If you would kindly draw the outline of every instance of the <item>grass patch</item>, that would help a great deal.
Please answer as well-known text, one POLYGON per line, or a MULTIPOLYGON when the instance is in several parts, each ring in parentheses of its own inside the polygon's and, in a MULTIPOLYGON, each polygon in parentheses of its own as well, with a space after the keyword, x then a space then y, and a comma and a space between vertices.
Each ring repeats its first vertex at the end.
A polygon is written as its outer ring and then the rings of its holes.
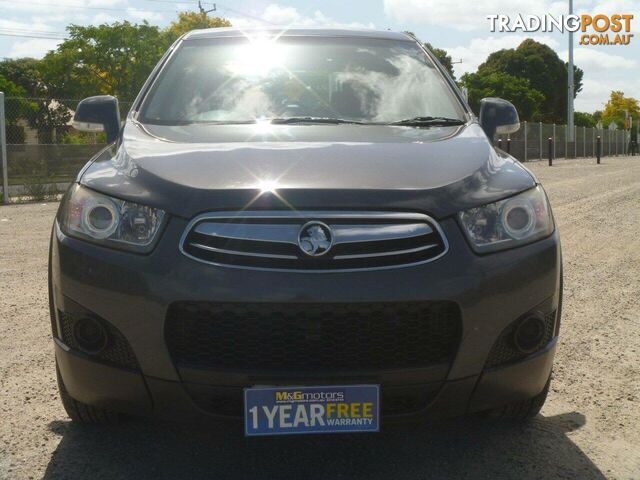
POLYGON ((56 183, 45 183, 49 179, 41 180, 38 182, 24 184, 24 195, 32 201, 52 201, 57 199, 60 192, 55 184, 56 183))

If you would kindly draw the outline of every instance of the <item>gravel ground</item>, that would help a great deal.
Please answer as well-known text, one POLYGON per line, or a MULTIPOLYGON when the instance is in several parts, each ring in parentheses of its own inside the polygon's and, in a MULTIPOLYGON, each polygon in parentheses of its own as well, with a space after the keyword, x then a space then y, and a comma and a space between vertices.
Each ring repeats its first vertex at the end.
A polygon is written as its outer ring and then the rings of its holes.
POLYGON ((552 169, 541 163, 527 164, 547 188, 562 236, 565 274, 565 302, 562 329, 551 392, 541 415, 526 426, 498 424, 475 418, 461 418, 418 427, 395 427, 378 434, 245 439, 239 429, 225 432, 217 426, 184 426, 141 420, 106 428, 82 428, 70 424, 57 397, 46 297, 46 268, 48 237, 57 204, 34 204, 0 207, 0 478, 88 478, 97 479, 142 478, 300 478, 445 478, 640 478, 640 158, 605 159, 599 167, 592 160, 558 161, 552 169))

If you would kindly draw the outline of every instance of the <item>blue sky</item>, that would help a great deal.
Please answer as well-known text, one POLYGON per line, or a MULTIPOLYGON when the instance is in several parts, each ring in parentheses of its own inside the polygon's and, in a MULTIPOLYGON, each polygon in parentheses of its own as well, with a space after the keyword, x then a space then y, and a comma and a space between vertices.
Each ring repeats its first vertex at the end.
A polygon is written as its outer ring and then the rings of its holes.
MULTIPOLYGON (((355 26, 381 29, 412 30, 422 40, 449 51, 456 61, 462 59, 462 63, 455 66, 457 75, 476 69, 489 53, 498 49, 516 47, 524 38, 532 37, 551 46, 566 60, 568 36, 557 33, 491 33, 486 16, 492 14, 567 14, 568 0, 521 0, 517 2, 502 0, 449 1, 443 0, 353 0, 349 1, 327 0, 225 0, 217 5, 217 14, 228 18, 237 26, 278 24, 283 25, 355 26)), ((64 35, 65 26, 70 23, 85 25, 125 20, 136 22, 146 19, 151 23, 165 26, 174 18, 177 11, 197 9, 197 0, 174 1, 170 0, 38 0, 30 1, 0 0, 0 57, 41 56, 56 45, 64 35)), ((576 110, 591 111, 602 108, 612 90, 623 90, 627 96, 640 97, 640 0, 575 0, 575 13, 630 13, 635 15, 631 30, 636 36, 628 46, 579 46, 575 37, 575 62, 585 71, 584 86, 576 101, 576 110)), ((203 5, 212 9, 211 2, 203 5)))

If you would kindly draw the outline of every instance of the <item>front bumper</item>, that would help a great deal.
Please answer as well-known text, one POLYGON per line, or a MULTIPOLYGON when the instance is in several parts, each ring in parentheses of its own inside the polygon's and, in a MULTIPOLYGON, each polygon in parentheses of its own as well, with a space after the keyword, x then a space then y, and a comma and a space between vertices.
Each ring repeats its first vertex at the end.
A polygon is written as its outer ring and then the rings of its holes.
MULTIPOLYGON (((92 405, 136 415, 150 415, 173 420, 196 421, 208 416, 228 420, 228 416, 216 416, 198 407, 185 389, 182 382, 155 378, 98 363, 77 352, 71 352, 61 341, 55 340, 56 359, 67 390, 74 399, 92 405)), ((542 391, 551 372, 556 346, 556 338, 546 348, 519 362, 461 379, 448 380, 442 384, 435 399, 419 411, 392 417, 394 421, 443 418, 488 410, 507 404, 531 398, 542 391)))
POLYGON ((121 332, 130 344, 139 364, 139 371, 128 371, 102 364, 56 340, 56 354, 62 377, 71 396, 79 401, 127 412, 185 418, 213 415, 194 400, 195 393, 206 394, 208 390, 236 389, 255 384, 325 384, 366 382, 382 384, 382 392, 420 382, 434 391, 427 405, 410 415, 424 417, 447 416, 482 410, 529 398, 542 391, 551 371, 557 335, 541 350, 517 362, 488 369, 485 365, 493 345, 506 327, 528 312, 544 307, 549 312, 558 310, 561 258, 557 232, 543 240, 521 248, 480 256, 471 251, 453 218, 440 223, 450 243, 449 253, 436 261, 414 267, 375 271, 324 274, 247 271, 201 264, 181 255, 177 243, 188 222, 174 217, 170 221, 156 249, 149 255, 139 256, 100 247, 65 236, 56 228, 52 239, 51 272, 53 312, 65 311, 67 303, 76 303, 107 321, 121 332), (176 301, 316 303, 450 301, 459 305, 462 322, 462 335, 456 356, 446 372, 381 372, 361 379, 335 373, 309 378, 283 375, 266 377, 218 372, 186 372, 175 368, 165 342, 164 323, 169 306, 176 301))

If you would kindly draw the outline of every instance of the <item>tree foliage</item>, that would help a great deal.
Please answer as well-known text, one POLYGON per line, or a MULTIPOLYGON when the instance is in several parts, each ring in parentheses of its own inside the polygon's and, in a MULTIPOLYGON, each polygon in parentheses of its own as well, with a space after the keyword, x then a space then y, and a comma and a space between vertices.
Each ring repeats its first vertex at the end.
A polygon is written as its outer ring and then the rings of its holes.
POLYGON ((467 88, 469 103, 475 113, 479 112, 480 101, 486 97, 499 97, 511 101, 517 109, 521 120, 530 120, 538 114, 538 107, 546 100, 542 93, 532 87, 528 79, 516 77, 507 73, 483 70, 476 73, 468 73, 462 76, 461 81, 462 85, 467 88))
POLYGON ((23 90, 22 95, 29 97, 39 97, 47 94, 47 88, 39 70, 40 60, 32 58, 28 58, 10 59, 8 58, 0 61, 0 74, 23 90))
POLYGON ((205 13, 189 12, 180 12, 177 19, 166 30, 146 23, 134 24, 126 21, 87 27, 75 25, 68 26, 69 38, 60 44, 57 49, 48 53, 39 64, 38 70, 44 79, 50 95, 68 98, 80 98, 100 94, 110 94, 126 101, 133 100, 154 67, 167 49, 180 35, 191 29, 230 26, 230 21, 217 17, 208 17, 205 13))
MULTIPOLYGON (((478 72, 483 78, 488 76, 492 73, 505 73, 515 77, 528 80, 531 88, 543 94, 544 98, 531 120, 548 122, 565 123, 567 114, 567 64, 561 60, 553 49, 532 39, 526 39, 515 49, 505 49, 492 53, 483 64, 479 65, 478 72)), ((575 95, 582 90, 583 71, 575 66, 574 77, 575 95)))
POLYGON ((26 91, 21 87, 17 85, 0 74, 0 92, 4 92, 6 97, 23 97, 26 91))
POLYGON ((602 115, 602 121, 605 126, 609 125, 611 122, 615 122, 620 128, 624 128, 624 124, 626 116, 625 109, 629 115, 636 119, 640 116, 640 102, 636 99, 632 97, 625 97, 624 93, 620 91, 612 91, 609 100, 605 106, 602 115))
POLYGON ((430 50, 439 61, 449 74, 451 78, 455 80, 455 76, 452 62, 452 58, 446 51, 446 50, 434 47, 429 43, 425 43, 424 45, 426 49, 430 50))
MULTIPOLYGON (((5 96, 5 108, 7 125, 12 127, 17 124, 18 119, 26 115, 30 108, 29 102, 25 98, 26 90, 21 86, 10 80, 0 73, 0 92, 4 92, 5 96)), ((7 140, 11 141, 11 137, 7 140)))
POLYGON ((200 29, 226 27, 230 27, 232 23, 228 20, 220 17, 210 17, 204 12, 178 12, 178 19, 170 24, 168 30, 170 37, 174 40, 190 30, 200 29))
POLYGON ((128 101, 135 97, 151 71, 171 42, 167 32, 145 22, 138 25, 126 21, 87 27, 72 25, 68 27, 69 38, 60 44, 57 49, 46 55, 41 63, 41 71, 54 95, 70 98, 80 98, 100 94, 111 94, 128 101))
POLYGON ((574 122, 575 126, 582 127, 595 127, 597 120, 594 115, 589 113, 583 112, 574 112, 574 122))
POLYGON ((50 143, 54 141, 54 132, 59 136, 63 134, 62 128, 66 126, 71 118, 71 109, 76 105, 70 105, 62 99, 51 99, 58 94, 42 73, 43 61, 30 58, 22 58, 20 59, 6 59, 0 63, 0 72, 8 77, 21 88, 28 99, 22 102, 20 109, 7 109, 8 118, 24 118, 30 126, 38 131, 38 138, 41 143, 50 143))

